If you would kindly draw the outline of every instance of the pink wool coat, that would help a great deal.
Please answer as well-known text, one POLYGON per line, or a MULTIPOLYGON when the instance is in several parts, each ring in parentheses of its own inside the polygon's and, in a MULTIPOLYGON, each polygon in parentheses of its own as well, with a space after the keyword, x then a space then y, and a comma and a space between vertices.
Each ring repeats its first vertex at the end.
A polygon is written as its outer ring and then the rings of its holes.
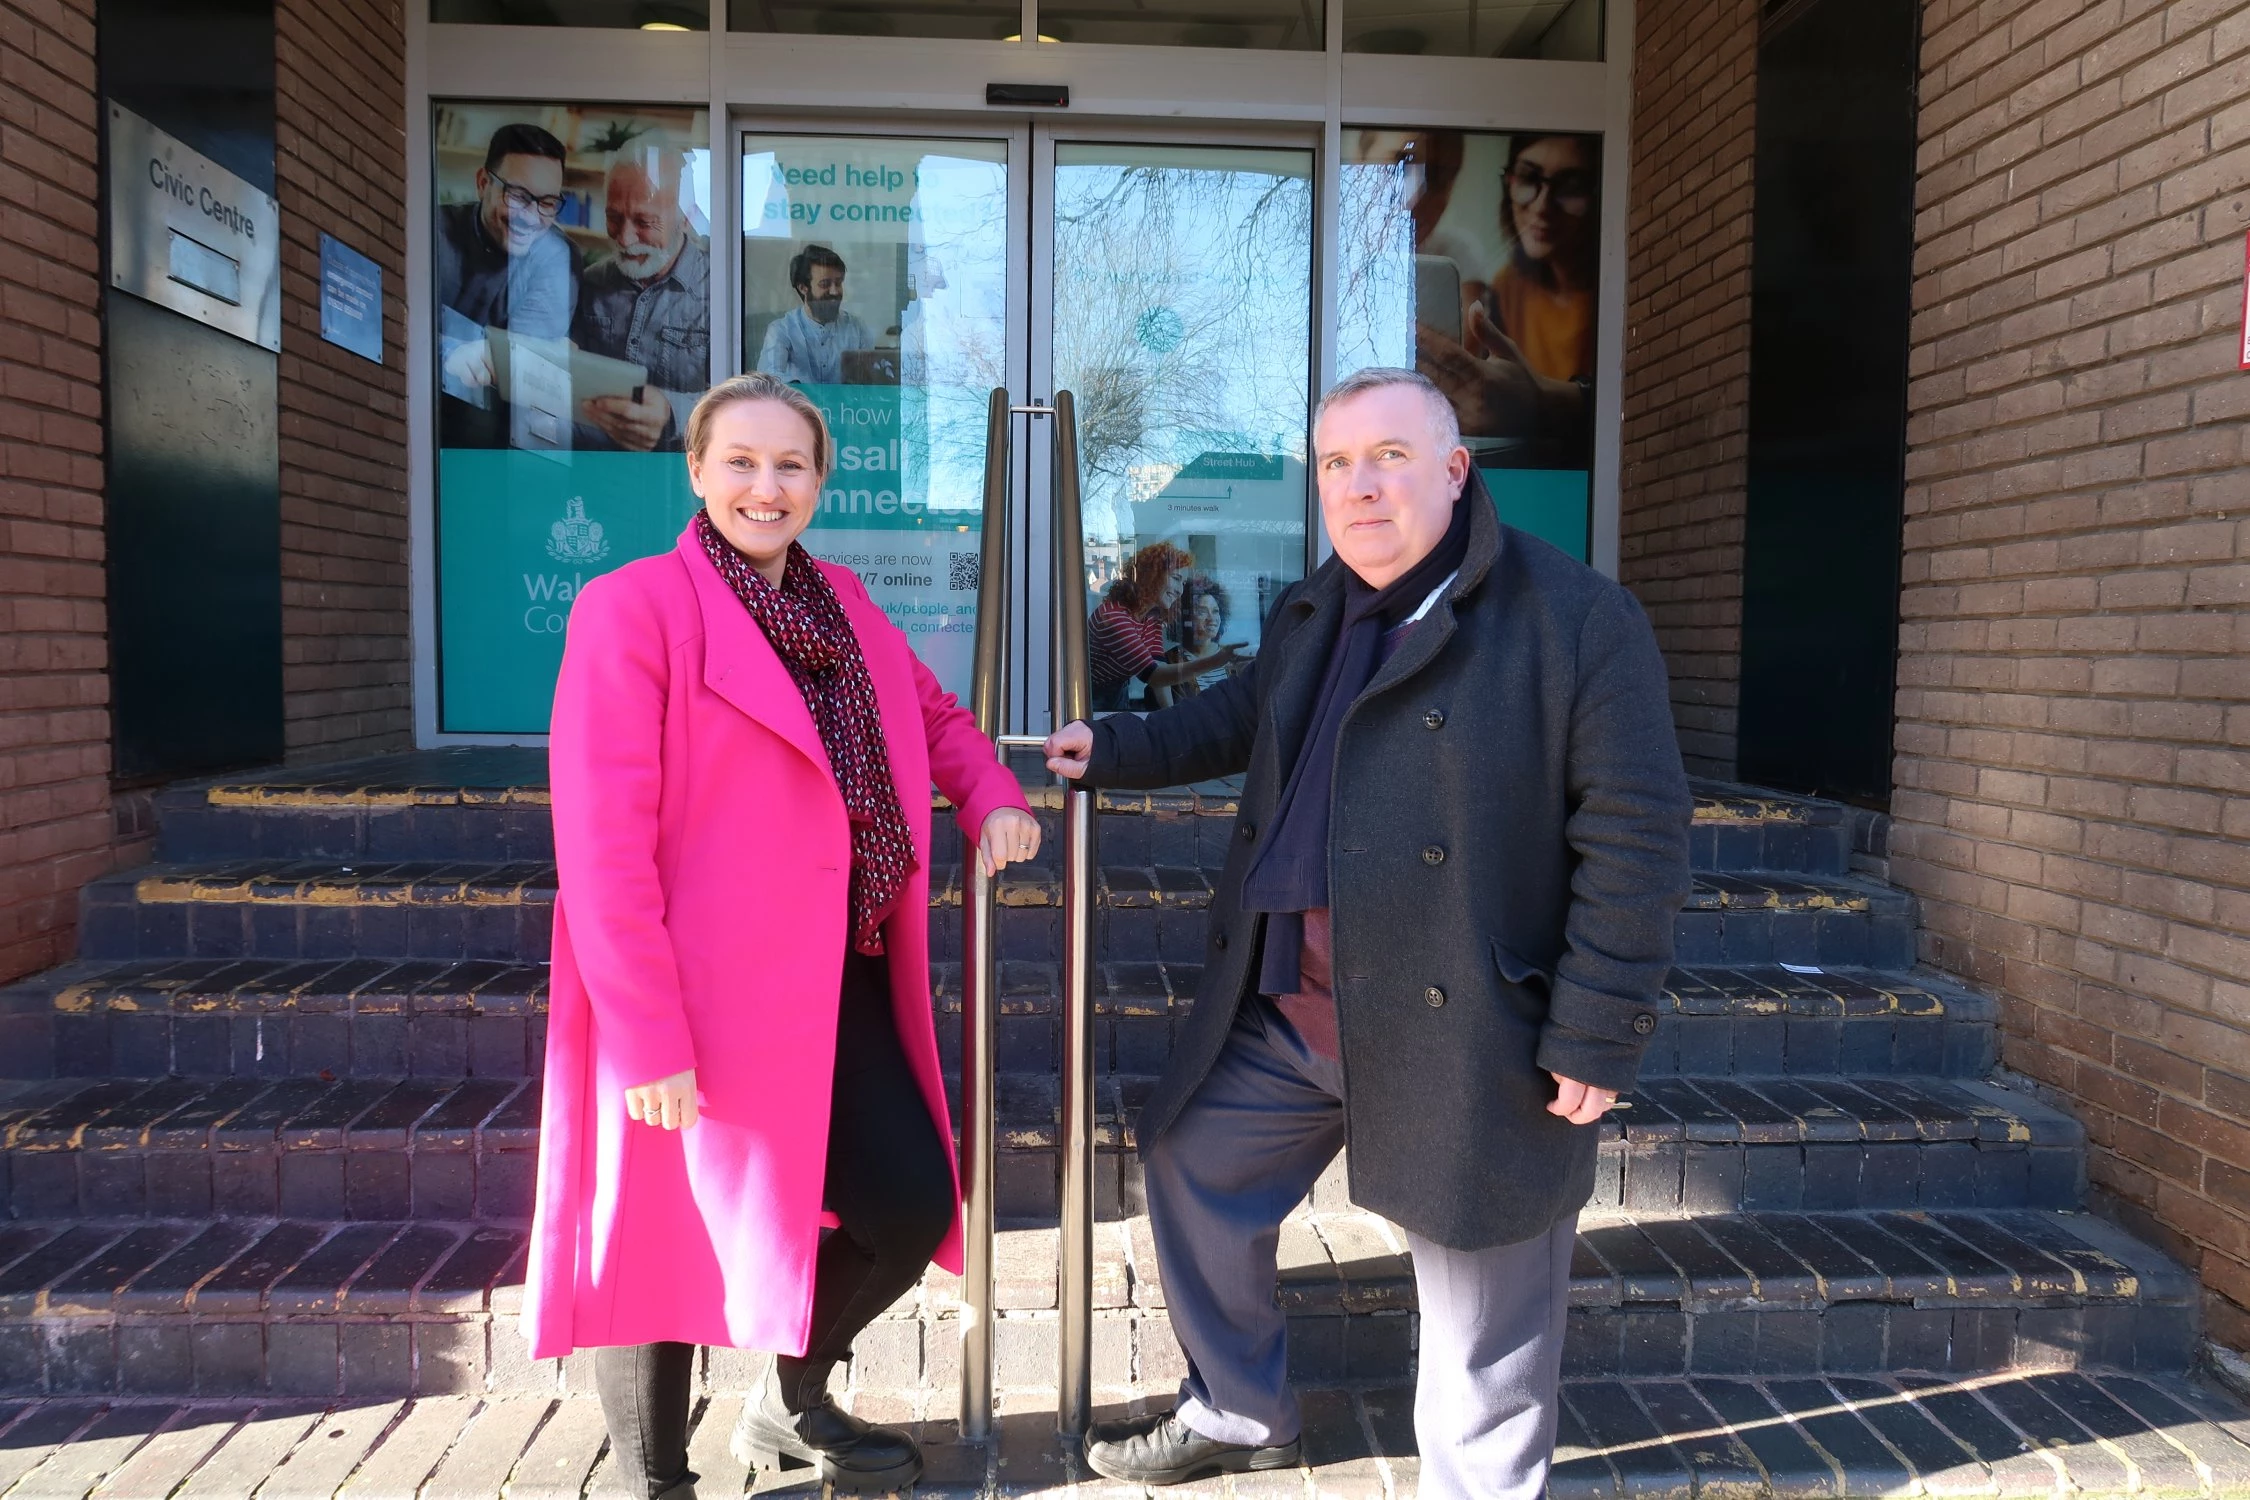
MULTIPOLYGON (((810 710, 771 645, 703 552, 691 526, 674 549, 589 582, 573 609, 552 717, 551 784, 559 875, 537 1195, 522 1319, 536 1359, 587 1347, 672 1340, 801 1354, 806 1344, 819 1233, 840 980, 846 942, 849 845, 846 815, 810 710), (671 1133, 627 1120, 623 1090, 694 1067, 703 1115, 694 1129, 671 1133)), ((847 568, 821 563, 855 631, 876 688, 893 776, 910 825, 918 866, 884 928, 898 1033, 941 1139, 951 1140, 929 1000, 927 934, 933 780, 973 831, 997 808, 1026 806, 1015 779, 847 568)), ((960 1269, 959 1216, 936 1261, 960 1269)))

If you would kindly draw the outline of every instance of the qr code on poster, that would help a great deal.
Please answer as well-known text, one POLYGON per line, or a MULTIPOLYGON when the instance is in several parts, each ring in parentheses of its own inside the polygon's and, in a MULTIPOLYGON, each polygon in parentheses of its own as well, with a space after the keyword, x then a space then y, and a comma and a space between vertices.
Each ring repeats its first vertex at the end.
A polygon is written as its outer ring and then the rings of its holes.
POLYGON ((981 585, 981 554, 972 552, 955 552, 948 555, 949 590, 957 592, 975 592, 981 585))

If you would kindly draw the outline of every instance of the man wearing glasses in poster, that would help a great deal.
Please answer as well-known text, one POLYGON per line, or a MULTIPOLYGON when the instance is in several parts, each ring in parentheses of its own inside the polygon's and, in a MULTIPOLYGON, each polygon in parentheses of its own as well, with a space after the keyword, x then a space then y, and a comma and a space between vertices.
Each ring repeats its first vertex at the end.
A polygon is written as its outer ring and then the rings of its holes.
POLYGON ((483 165, 475 175, 476 200, 442 207, 437 216, 436 270, 440 305, 441 443, 447 447, 507 445, 507 416, 491 392, 495 374, 484 329, 502 329, 529 337, 560 339, 569 334, 579 277, 578 254, 554 223, 563 205, 565 148, 555 136, 536 125, 504 124, 491 138, 483 165))

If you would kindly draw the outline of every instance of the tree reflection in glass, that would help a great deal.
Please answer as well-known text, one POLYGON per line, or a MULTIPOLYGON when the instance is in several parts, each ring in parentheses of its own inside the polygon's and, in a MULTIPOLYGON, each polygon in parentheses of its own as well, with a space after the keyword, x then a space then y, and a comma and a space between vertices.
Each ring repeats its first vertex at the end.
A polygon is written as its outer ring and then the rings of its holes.
MULTIPOLYGON (((1237 148, 1127 147, 1061 144, 1057 146, 1053 356, 1056 388, 1074 391, 1079 413, 1089 591, 1099 601, 1139 551, 1165 543, 1193 558, 1181 573, 1216 580, 1238 603, 1231 635, 1253 649, 1267 608, 1282 586, 1302 575, 1306 513, 1305 460, 1310 371, 1312 188, 1309 151, 1237 148)), ((1177 660, 1183 644, 1175 612, 1184 577, 1136 607, 1143 620, 1161 620, 1165 654, 1177 660)), ((1159 707, 1167 689, 1144 680, 1122 683, 1119 707, 1159 707)))

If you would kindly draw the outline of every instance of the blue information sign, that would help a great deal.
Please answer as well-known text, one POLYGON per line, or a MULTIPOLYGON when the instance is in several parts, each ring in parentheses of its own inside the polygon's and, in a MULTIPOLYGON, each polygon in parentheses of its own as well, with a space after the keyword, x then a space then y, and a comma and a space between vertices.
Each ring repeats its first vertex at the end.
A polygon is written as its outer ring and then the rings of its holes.
POLYGON ((320 238, 321 293, 321 335, 325 340, 380 365, 383 358, 382 269, 377 263, 323 232, 320 238))

